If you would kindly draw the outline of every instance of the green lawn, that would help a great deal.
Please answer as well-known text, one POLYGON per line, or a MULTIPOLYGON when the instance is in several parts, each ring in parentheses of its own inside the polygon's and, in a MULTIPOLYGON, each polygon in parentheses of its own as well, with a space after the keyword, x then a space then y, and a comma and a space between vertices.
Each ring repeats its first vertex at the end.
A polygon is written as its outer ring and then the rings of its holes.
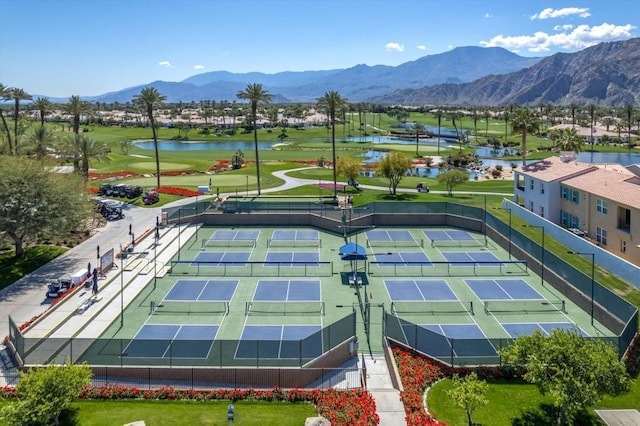
MULTIPOLYGON (((70 409, 65 411, 61 417, 61 426, 105 426, 122 425, 143 419, 148 426, 201 425, 228 425, 227 414, 228 401, 210 401, 204 402, 182 401, 118 400, 94 401, 79 400, 73 403, 70 409)), ((235 403, 235 416, 233 425, 263 425, 296 426, 303 425, 307 417, 317 416, 314 406, 306 403, 279 403, 239 401, 235 403)), ((0 407, 8 402, 0 400, 0 407)), ((1 426, 8 425, 4 422, 0 421, 1 426)))
POLYGON ((0 253, 0 290, 8 286, 19 279, 51 261, 67 251, 68 249, 64 247, 54 246, 37 246, 33 247, 28 247, 24 249, 24 255, 17 260, 14 255, 14 251, 0 253))
MULTIPOLYGON (((520 381, 511 382, 509 381, 488 381, 489 385, 487 395, 488 404, 474 412, 473 419, 477 424, 486 426, 519 425, 523 426, 538 425, 543 426, 555 423, 555 412, 550 405, 550 398, 541 396, 536 386, 520 381)), ((441 420, 452 426, 466 426, 466 415, 463 410, 454 407, 446 392, 452 388, 452 381, 448 379, 435 384, 428 394, 428 408, 441 420)), ((640 379, 636 378, 631 384, 631 389, 629 393, 615 397, 606 396, 595 408, 600 409, 640 409, 640 379)), ((591 409, 590 412, 580 414, 581 423, 575 423, 586 426, 603 424, 591 409)))

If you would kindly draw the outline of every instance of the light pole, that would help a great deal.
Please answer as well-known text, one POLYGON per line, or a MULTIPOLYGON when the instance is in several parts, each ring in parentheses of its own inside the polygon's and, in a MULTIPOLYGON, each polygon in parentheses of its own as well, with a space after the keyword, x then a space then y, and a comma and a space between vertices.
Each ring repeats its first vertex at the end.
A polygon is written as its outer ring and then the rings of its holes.
POLYGON ((594 278, 595 270, 595 253, 591 252, 580 252, 568 251, 569 254, 579 255, 586 256, 591 256, 591 308, 590 306, 591 323, 592 327, 594 324, 594 286, 595 282, 594 278))
POLYGON ((121 287, 120 294, 121 307, 120 320, 120 326, 122 329, 124 322, 124 294, 123 296, 124 290, 124 259, 131 255, 147 254, 147 252, 135 252, 122 249, 122 244, 120 244, 120 283, 121 287))
POLYGON ((179 207, 178 210, 179 215, 178 216, 178 246, 179 244, 178 251, 178 260, 180 260, 181 244, 180 240, 181 232, 181 207, 179 207))
POLYGON ((545 243, 545 230, 544 225, 522 225, 523 227, 536 228, 541 229, 542 233, 542 237, 541 268, 541 283, 543 287, 544 285, 544 273, 545 265, 544 267, 545 243))
POLYGON ((160 237, 159 232, 159 218, 160 217, 156 216, 155 236, 154 253, 154 290, 155 290, 157 282, 157 246, 159 242, 160 237))

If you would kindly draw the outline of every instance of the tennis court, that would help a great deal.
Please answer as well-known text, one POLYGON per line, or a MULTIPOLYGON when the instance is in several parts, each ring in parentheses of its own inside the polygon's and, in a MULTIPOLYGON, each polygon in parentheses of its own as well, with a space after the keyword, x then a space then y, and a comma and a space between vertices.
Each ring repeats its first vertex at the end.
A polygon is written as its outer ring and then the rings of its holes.
POLYGON ((563 329, 576 331, 586 338, 588 335, 585 331, 581 329, 575 324, 571 322, 535 322, 531 323, 501 323, 502 327, 513 339, 521 335, 530 335, 539 330, 544 335, 548 335, 553 329, 563 329))
POLYGON ((266 253, 265 264, 266 267, 289 266, 301 266, 303 265, 318 266, 320 260, 320 256, 318 252, 290 252, 270 251, 266 253))
POLYGON ((443 255, 448 262, 454 262, 461 266, 504 266, 505 264, 498 259, 493 253, 489 252, 444 252, 443 255))
POLYGON ((383 280, 391 301, 405 300, 414 301, 432 300, 439 301, 459 300, 445 280, 383 280))
POLYGON ((310 359, 321 355, 323 350, 321 327, 314 325, 245 325, 234 357, 240 359, 310 359))
POLYGON ((251 253, 247 252, 198 252, 190 266, 203 267, 212 267, 223 266, 228 263, 234 263, 234 266, 245 266, 250 257, 251 253))
POLYGON ((497 355, 497 350, 477 324, 404 324, 403 327, 407 342, 418 350, 432 355, 438 357, 447 358, 451 356, 460 357, 492 357, 497 355))
POLYGON ((320 281, 304 280, 259 280, 256 289, 253 299, 259 301, 317 301, 321 300, 321 296, 320 281))
POLYGON ((271 238, 267 242, 267 247, 321 247, 321 241, 319 232, 315 230, 282 230, 274 230, 271 238))
POLYGON ((415 251, 411 252, 378 253, 374 253, 375 263, 382 267, 391 267, 395 265, 404 266, 409 266, 415 263, 420 263, 424 266, 430 266, 430 260, 424 252, 420 251, 415 251))
POLYGON ((369 247, 380 246, 392 247, 415 246, 423 246, 423 240, 416 240, 408 230, 369 230, 365 232, 367 239, 367 244, 369 247))
POLYGON ((145 324, 140 329, 121 355, 131 358, 208 358, 212 345, 220 326, 214 325, 145 324))
POLYGON ((465 279, 466 284, 469 286, 479 299, 484 300, 529 300, 544 299, 544 297, 524 280, 520 279, 465 279))
POLYGON ((260 235, 260 230, 215 230, 209 239, 202 240, 202 247, 217 246, 250 246, 254 247, 260 235))

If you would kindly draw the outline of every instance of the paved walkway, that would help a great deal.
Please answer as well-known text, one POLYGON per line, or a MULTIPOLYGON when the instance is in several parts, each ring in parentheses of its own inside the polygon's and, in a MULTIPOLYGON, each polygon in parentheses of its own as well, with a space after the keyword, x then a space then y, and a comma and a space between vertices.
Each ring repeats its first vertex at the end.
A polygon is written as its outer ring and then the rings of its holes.
MULTIPOLYGON (((52 301, 45 296, 46 283, 58 278, 63 272, 77 271, 87 267, 88 262, 95 265, 98 245, 103 253, 112 248, 118 250, 121 245, 126 246, 130 241, 129 229, 138 236, 155 227, 156 217, 161 218, 162 208, 191 204, 193 199, 182 199, 169 205, 153 208, 142 208, 125 204, 125 220, 110 222, 95 235, 51 262, 17 281, 0 292, 0 332, 3 336, 8 334, 8 319, 9 315, 19 325, 46 311, 52 301)), ((382 356, 367 360, 368 387, 376 402, 377 410, 381 420, 380 425, 394 425, 405 424, 405 412, 397 390, 393 388, 385 360, 382 356)), ((120 272, 116 270, 109 273, 105 281, 101 282, 100 301, 90 307, 82 314, 94 320, 94 324, 86 332, 92 334, 97 331, 92 329, 107 326, 121 309, 118 299, 120 285, 113 285, 120 272)), ((290 177, 286 174, 294 170, 273 172, 273 174, 284 181, 283 185, 273 188, 263 189, 263 193, 275 192, 310 184, 316 184, 315 180, 290 177)), ((138 277, 129 283, 126 272, 122 278, 128 282, 125 291, 126 300, 132 300, 140 289, 152 278, 152 274, 138 274, 138 269, 129 273, 138 277)), ((55 320, 59 321, 77 314, 81 296, 87 297, 81 290, 63 304, 64 308, 55 313, 55 320)), ((86 321, 78 321, 76 325, 66 325, 55 331, 55 337, 83 336, 85 332, 81 325, 86 321)), ((177 246, 170 234, 165 234, 162 239, 167 238, 171 247, 157 255, 166 263, 173 255, 173 245, 177 246)), ((32 338, 50 332, 52 317, 47 322, 48 327, 35 327, 27 332, 32 338)), ((4 372, 9 367, 9 361, 4 350, 0 345, 0 366, 4 372)), ((136 250, 149 249, 153 241, 148 238, 140 242, 141 246, 136 246, 136 250)), ((361 188, 381 190, 388 190, 388 188, 361 184, 361 188)), ((0 370, 0 386, 5 385, 4 376, 0 370)), ((398 188, 398 192, 415 192, 415 190, 398 188)), ((493 193, 492 195, 512 196, 505 193, 493 193)), ((432 193, 446 193, 446 191, 432 191, 432 193)), ((141 262, 137 268, 146 267, 141 262)), ((474 192, 456 192, 470 194, 474 192)))

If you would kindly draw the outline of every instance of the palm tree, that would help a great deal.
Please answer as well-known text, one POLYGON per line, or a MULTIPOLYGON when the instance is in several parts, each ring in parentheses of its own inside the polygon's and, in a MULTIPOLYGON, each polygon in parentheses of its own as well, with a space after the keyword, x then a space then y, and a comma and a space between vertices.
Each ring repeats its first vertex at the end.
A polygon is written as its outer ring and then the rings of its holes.
POLYGON ((555 129, 550 131, 550 137, 554 144, 557 149, 561 151, 568 151, 581 152, 584 138, 578 135, 576 128, 563 128, 561 129, 555 129))
POLYGON ((33 146, 37 158, 41 159, 45 157, 47 148, 53 146, 56 139, 54 133, 49 129, 44 126, 39 126, 34 129, 32 134, 28 137, 26 142, 28 146, 33 146))
MULTIPOLYGON (((10 155, 13 150, 13 145, 10 130, 7 123, 1 107, 0 108, 0 118, 2 121, 3 127, 5 131, 7 139, 8 145, 8 151, 10 155)), ((0 100, 6 100, 10 99, 10 95, 9 88, 0 83, 0 100)))
POLYGON ((74 164, 74 172, 81 174, 86 182, 88 176, 90 160, 95 159, 101 161, 110 161, 108 155, 111 149, 109 145, 102 142, 96 141, 84 135, 75 135, 72 137, 66 137, 61 139, 58 145, 58 149, 66 156, 73 158, 74 164))
POLYGON ((486 137, 488 140, 488 135, 489 119, 491 116, 491 114, 489 110, 488 109, 484 109, 482 115, 485 121, 485 139, 486 137))
POLYGON ((325 111, 331 123, 332 131, 332 162, 334 186, 334 198, 337 198, 337 180, 336 157, 335 132, 336 124, 336 113, 345 109, 348 103, 347 99, 342 98, 340 94, 336 91, 325 92, 323 97, 317 99, 318 108, 325 111))
POLYGON ((154 145, 156 168, 156 172, 157 188, 160 187, 160 166, 157 131, 153 114, 154 108, 159 107, 166 98, 166 96, 160 94, 156 88, 152 87, 144 87, 139 94, 134 97, 134 102, 144 107, 152 130, 152 134, 154 145))
POLYGON ((44 119, 47 112, 51 111, 53 105, 50 100, 46 97, 39 97, 33 101, 33 107, 39 111, 41 126, 44 126, 44 119))
POLYGON ((512 134, 522 134, 522 140, 521 147, 523 162, 523 166, 526 165, 526 153, 527 155, 526 142, 527 134, 538 132, 540 127, 540 121, 538 117, 534 112, 527 108, 519 108, 514 112, 512 119, 512 134))
POLYGON ((444 114, 443 110, 438 109, 433 112, 434 117, 436 117, 438 121, 438 129, 437 150, 437 154, 440 155, 440 148, 441 128, 441 121, 444 114))
MULTIPOLYGON (((69 114, 73 116, 72 126, 75 139, 75 144, 79 146, 79 133, 80 119, 82 114, 88 114, 92 112, 92 107, 90 103, 85 101, 82 101, 78 95, 74 95, 70 97, 70 98, 68 103, 64 106, 64 110, 69 114)), ((80 167, 79 161, 80 157, 78 156, 74 156, 74 171, 79 171, 80 167)))
POLYGON ((257 184, 257 194, 261 195, 261 189, 259 165, 258 135, 257 132, 257 111, 258 103, 263 102, 268 103, 271 99, 271 95, 263 89, 262 84, 255 83, 253 84, 248 84, 244 91, 237 92, 236 96, 240 99, 250 100, 251 108, 254 136, 254 142, 256 166, 257 184))
POLYGON ((419 156, 419 140, 420 134, 424 132, 425 128, 424 127, 421 123, 415 122, 414 123, 411 129, 415 135, 416 139, 416 156, 419 156))
POLYGON ((593 136, 595 121, 595 116, 596 106, 593 104, 589 104, 587 107, 589 112, 590 118, 590 132, 591 154, 591 159, 593 162, 594 142, 594 136, 593 136))
POLYGON ((634 106, 631 104, 629 104, 625 106, 625 111, 627 115, 627 119, 628 139, 628 143, 629 149, 631 146, 631 141, 632 143, 631 137, 632 117, 634 109, 634 106))
POLYGON ((9 88, 9 94, 10 98, 14 100, 14 132, 15 150, 17 154, 18 148, 18 134, 19 110, 20 100, 29 100, 33 97, 21 88, 9 88))
POLYGON ((450 121, 451 121, 456 133, 459 143, 459 152, 462 152, 462 138, 459 133, 456 121, 462 118, 462 113, 461 113, 457 111, 450 111, 447 115, 450 121))
POLYGON ((570 111, 572 119, 572 126, 574 129, 575 125, 575 118, 576 110, 578 109, 578 105, 571 103, 569 106, 570 111))

